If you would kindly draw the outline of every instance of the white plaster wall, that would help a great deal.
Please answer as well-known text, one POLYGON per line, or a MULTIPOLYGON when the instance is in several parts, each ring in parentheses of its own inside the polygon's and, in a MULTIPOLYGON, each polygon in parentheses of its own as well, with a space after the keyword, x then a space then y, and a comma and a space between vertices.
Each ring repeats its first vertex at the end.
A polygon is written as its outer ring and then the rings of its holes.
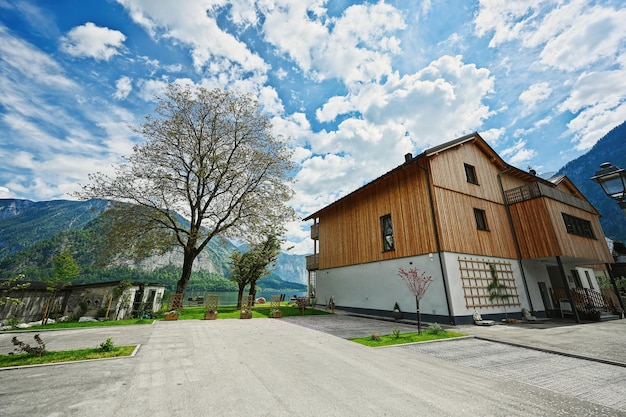
POLYGON ((416 311, 416 303, 415 298, 398 274, 400 268, 409 269, 417 267, 420 273, 424 272, 434 278, 420 304, 420 310, 422 314, 431 314, 449 316, 440 267, 436 253, 432 258, 428 255, 399 259, 317 271, 316 278, 316 294, 318 302, 322 304, 327 304, 330 297, 334 297, 335 303, 338 307, 347 307, 391 311, 396 301, 403 312, 409 314, 416 311))
POLYGON ((576 267, 578 271, 583 287, 588 288, 600 292, 600 287, 594 271, 592 268, 576 267), (587 277, 586 272, 588 273, 591 280, 592 286, 590 287, 587 277))
POLYGON ((481 314, 490 314, 519 313, 523 307, 528 308, 529 304, 523 282, 518 260, 483 256, 470 255, 454 253, 443 253, 444 261, 449 283, 450 295, 455 316, 471 316, 476 310, 481 314), (519 306, 506 306, 506 312, 504 307, 490 307, 470 308, 466 307, 465 294, 462 285, 461 274, 459 264, 459 257, 464 258, 475 259, 487 262, 492 261, 497 261, 510 262, 518 291, 521 305, 519 306))
MULTIPOLYGON (((551 308, 551 306, 544 306, 539 287, 539 282, 544 282, 548 290, 552 287, 549 275, 546 268, 546 264, 538 261, 523 261, 523 266, 528 287, 532 301, 534 311, 544 311, 551 308)), ((525 307, 530 308, 530 305, 525 307)))

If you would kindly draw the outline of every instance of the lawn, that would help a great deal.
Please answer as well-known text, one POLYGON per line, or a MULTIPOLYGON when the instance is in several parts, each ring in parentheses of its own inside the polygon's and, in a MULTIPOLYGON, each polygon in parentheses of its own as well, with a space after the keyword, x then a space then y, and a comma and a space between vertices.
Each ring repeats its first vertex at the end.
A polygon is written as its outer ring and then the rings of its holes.
POLYGON ((99 359, 117 357, 130 356, 133 352, 136 346, 119 346, 107 351, 96 348, 85 349, 65 351, 46 351, 42 356, 38 356, 26 353, 7 355, 0 355, 0 368, 6 367, 32 365, 75 361, 93 359, 99 359))
MULTIPOLYGON (((42 325, 29 327, 28 330, 45 330, 75 328, 97 327, 127 325, 136 325, 149 324, 153 323, 154 319, 130 319, 126 320, 107 320, 96 322, 59 322, 52 324, 42 325)), ((179 320, 202 320, 204 317, 205 309, 202 305, 195 307, 185 307, 180 313, 179 320)), ((220 306, 218 310, 218 319, 239 319, 239 312, 234 305, 229 306, 220 306)), ((271 309, 269 303, 257 304, 252 310, 252 318, 269 318, 271 309)), ((293 306, 288 305, 287 301, 280 307, 283 317, 294 316, 300 316, 300 310, 293 306)), ((306 308, 304 315, 324 315, 329 313, 318 309, 306 308)), ((161 320, 164 314, 162 311, 158 316, 161 320)))
POLYGON ((33 326, 29 327, 28 330, 45 330, 58 329, 73 328, 96 327, 111 326, 126 325, 149 324, 153 323, 154 319, 130 319, 126 320, 107 320, 96 322, 77 322, 73 321, 67 322, 59 322, 52 324, 33 326))
MULTIPOLYGON (((201 306, 197 307, 186 307, 179 313, 179 320, 200 319, 200 320, 204 318, 205 308, 201 306)), ((218 319, 239 319, 240 311, 233 305, 229 306, 219 306, 218 311, 218 319)), ((256 304, 252 311, 252 318, 269 318, 271 309, 269 303, 265 303, 263 304, 256 304)), ((300 316, 301 314, 298 308, 285 304, 280 307, 283 317, 296 316, 300 316)), ((320 310, 310 308, 306 308, 304 315, 325 315, 330 313, 320 310)))
POLYGON ((350 339, 355 342, 371 347, 379 347, 402 344, 431 341, 445 339, 461 337, 467 336, 467 335, 460 333, 449 331, 430 332, 426 330, 421 335, 416 332, 401 333, 397 335, 396 334, 380 335, 372 335, 367 337, 350 339))

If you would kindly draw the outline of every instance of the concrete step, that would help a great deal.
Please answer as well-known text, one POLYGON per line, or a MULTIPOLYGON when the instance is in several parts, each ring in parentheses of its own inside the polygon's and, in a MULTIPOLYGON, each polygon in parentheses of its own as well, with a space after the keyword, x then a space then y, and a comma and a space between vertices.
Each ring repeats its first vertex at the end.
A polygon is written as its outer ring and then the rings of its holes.
POLYGON ((616 315, 608 312, 601 312, 600 317, 600 321, 605 321, 622 319, 620 315, 616 315))

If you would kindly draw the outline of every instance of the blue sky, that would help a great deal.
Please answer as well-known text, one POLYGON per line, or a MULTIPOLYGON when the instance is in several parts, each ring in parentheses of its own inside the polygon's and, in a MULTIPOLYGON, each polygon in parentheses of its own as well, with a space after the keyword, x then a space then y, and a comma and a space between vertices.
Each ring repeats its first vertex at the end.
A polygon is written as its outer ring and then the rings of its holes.
MULTIPOLYGON (((155 99, 169 82, 252 92, 272 119, 274 133, 291 137, 297 167, 293 207, 304 217, 402 163, 404 154, 417 152, 477 130, 509 164, 525 169, 530 166, 540 173, 551 173, 591 148, 599 138, 626 119, 626 5, 621 1, 490 0, 370 1, 237 0, 229 2, 216 0, 0 1, 0 161, 0 198, 23 198, 37 201, 69 198, 93 171, 111 172, 141 139, 132 132, 155 107, 155 99)), ((298 254, 312 251, 307 225, 297 222, 289 226, 288 242, 298 254)))

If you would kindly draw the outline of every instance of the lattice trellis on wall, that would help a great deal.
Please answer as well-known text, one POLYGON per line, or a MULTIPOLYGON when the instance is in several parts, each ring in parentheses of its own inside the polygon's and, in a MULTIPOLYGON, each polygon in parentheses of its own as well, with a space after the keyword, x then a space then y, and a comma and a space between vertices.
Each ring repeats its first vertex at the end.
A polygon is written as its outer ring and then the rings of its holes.
POLYGON ((459 266, 466 303, 466 308, 510 306, 520 306, 519 293, 516 284, 511 262, 509 262, 459 257, 459 266), (490 300, 490 293, 488 289, 489 284, 492 282, 496 273, 499 283, 505 286, 504 293, 510 295, 506 300, 496 299, 490 300))

